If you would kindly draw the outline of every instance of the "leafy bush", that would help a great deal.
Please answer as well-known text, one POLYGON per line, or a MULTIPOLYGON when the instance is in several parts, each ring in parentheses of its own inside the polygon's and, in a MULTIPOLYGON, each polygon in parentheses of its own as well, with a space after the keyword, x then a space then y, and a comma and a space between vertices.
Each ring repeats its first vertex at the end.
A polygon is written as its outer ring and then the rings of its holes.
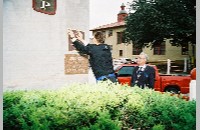
POLYGON ((16 91, 8 91, 3 93, 3 127, 7 130, 19 130, 23 129, 38 130, 107 130, 134 129, 141 128, 139 129, 166 130, 191 130, 196 129, 196 101, 187 101, 171 95, 167 93, 163 94, 149 89, 142 89, 135 87, 132 88, 125 85, 113 84, 109 82, 104 82, 96 85, 78 84, 70 85, 58 90, 24 91, 20 90, 16 91))

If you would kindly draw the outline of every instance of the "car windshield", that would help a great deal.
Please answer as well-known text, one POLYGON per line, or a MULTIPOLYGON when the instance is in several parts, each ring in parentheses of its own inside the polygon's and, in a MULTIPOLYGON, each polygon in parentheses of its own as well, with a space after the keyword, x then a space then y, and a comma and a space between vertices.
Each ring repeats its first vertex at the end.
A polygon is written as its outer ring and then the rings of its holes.
POLYGON ((118 76, 132 76, 134 68, 136 67, 134 66, 123 66, 118 72, 118 76))

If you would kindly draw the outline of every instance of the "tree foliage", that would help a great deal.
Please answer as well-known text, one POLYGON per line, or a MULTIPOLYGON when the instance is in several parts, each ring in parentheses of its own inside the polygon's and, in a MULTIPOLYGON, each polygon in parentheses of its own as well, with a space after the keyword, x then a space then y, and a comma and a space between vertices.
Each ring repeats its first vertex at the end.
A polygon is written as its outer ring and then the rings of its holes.
POLYGON ((143 47, 147 45, 144 43, 151 43, 152 47, 153 47, 158 44, 159 44, 167 38, 168 40, 168 38, 172 39, 171 44, 177 46, 190 43, 195 44, 196 44, 196 1, 194 0, 133 0, 133 1, 130 5, 131 9, 129 10, 132 12, 134 11, 134 13, 131 13, 129 15, 126 19, 126 22, 125 37, 127 41, 132 41, 136 44, 133 44, 138 47, 143 47))

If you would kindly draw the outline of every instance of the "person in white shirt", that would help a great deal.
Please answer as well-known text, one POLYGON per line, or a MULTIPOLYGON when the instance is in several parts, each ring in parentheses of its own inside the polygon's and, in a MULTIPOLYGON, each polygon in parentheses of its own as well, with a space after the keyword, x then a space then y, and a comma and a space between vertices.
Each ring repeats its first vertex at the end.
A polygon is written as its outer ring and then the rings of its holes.
POLYGON ((152 88, 154 88, 155 76, 155 69, 152 67, 146 64, 148 60, 148 55, 143 52, 141 52, 138 57, 137 56, 136 63, 139 65, 135 67, 133 71, 132 79, 131 83, 132 83, 131 85, 132 87, 137 86, 143 89, 144 88, 146 87, 154 89, 152 88))

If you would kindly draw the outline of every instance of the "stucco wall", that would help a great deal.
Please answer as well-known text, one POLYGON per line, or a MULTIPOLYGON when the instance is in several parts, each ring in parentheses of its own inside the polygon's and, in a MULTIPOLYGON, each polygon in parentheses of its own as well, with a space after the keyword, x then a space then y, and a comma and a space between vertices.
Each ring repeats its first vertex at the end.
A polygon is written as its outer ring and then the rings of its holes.
MULTIPOLYGON (((182 55, 181 47, 172 46, 169 42, 169 38, 167 41, 166 39, 166 50, 165 55, 154 55, 153 53, 153 49, 148 48, 144 48, 143 51, 147 53, 149 57, 149 60, 152 61, 167 60, 167 59, 174 60, 184 60, 184 58, 189 58, 189 56, 187 55, 182 55)), ((189 55, 191 52, 192 51, 190 45, 189 47, 189 55)))
MULTIPOLYGON (((57 9, 55 15, 49 15, 38 12, 32 9, 32 0, 3 0, 3 84, 4 90, 8 89, 17 88, 32 88, 36 87, 41 88, 45 87, 52 86, 56 88, 73 81, 73 74, 69 80, 69 76, 64 74, 64 56, 68 53, 68 41, 66 33, 67 28, 74 28, 79 29, 85 32, 85 38, 88 39, 89 37, 89 0, 57 0, 57 9)), ((82 76, 83 78, 75 82, 87 82, 87 76, 82 76)))
MULTIPOLYGON (((109 37, 106 35, 106 43, 113 46, 113 48, 112 52, 113 58, 117 58, 116 59, 124 57, 127 58, 133 59, 137 57, 137 55, 132 55, 132 48, 133 50, 132 44, 117 44, 117 32, 120 32, 124 30, 123 26, 118 28, 111 29, 113 30, 113 35, 109 37), (119 50, 123 50, 123 56, 120 57, 119 54, 119 50)), ((189 56, 187 55, 182 55, 181 48, 181 47, 172 46, 169 42, 169 38, 167 41, 166 39, 166 50, 165 55, 154 55, 153 53, 153 49, 149 48, 151 47, 146 48, 148 47, 143 48, 143 51, 148 54, 149 58, 150 61, 167 60, 167 59, 176 60, 184 60, 184 58, 189 58, 189 56)), ((190 44, 189 45, 189 55, 192 55, 192 48, 190 44)), ((106 34, 107 34, 109 29, 103 31, 107 30, 106 31, 106 34)))
POLYGON ((109 28, 107 31, 106 29, 106 40, 105 42, 110 45, 112 45, 113 48, 112 53, 113 58, 119 59, 120 58, 131 58, 132 60, 132 44, 122 44, 124 43, 120 44, 117 44, 117 32, 121 32, 124 31, 124 27, 117 27, 119 28, 114 28, 110 30, 113 30, 113 35, 109 37, 108 36, 108 32, 109 28), (119 56, 119 50, 123 50, 123 56, 119 56))

